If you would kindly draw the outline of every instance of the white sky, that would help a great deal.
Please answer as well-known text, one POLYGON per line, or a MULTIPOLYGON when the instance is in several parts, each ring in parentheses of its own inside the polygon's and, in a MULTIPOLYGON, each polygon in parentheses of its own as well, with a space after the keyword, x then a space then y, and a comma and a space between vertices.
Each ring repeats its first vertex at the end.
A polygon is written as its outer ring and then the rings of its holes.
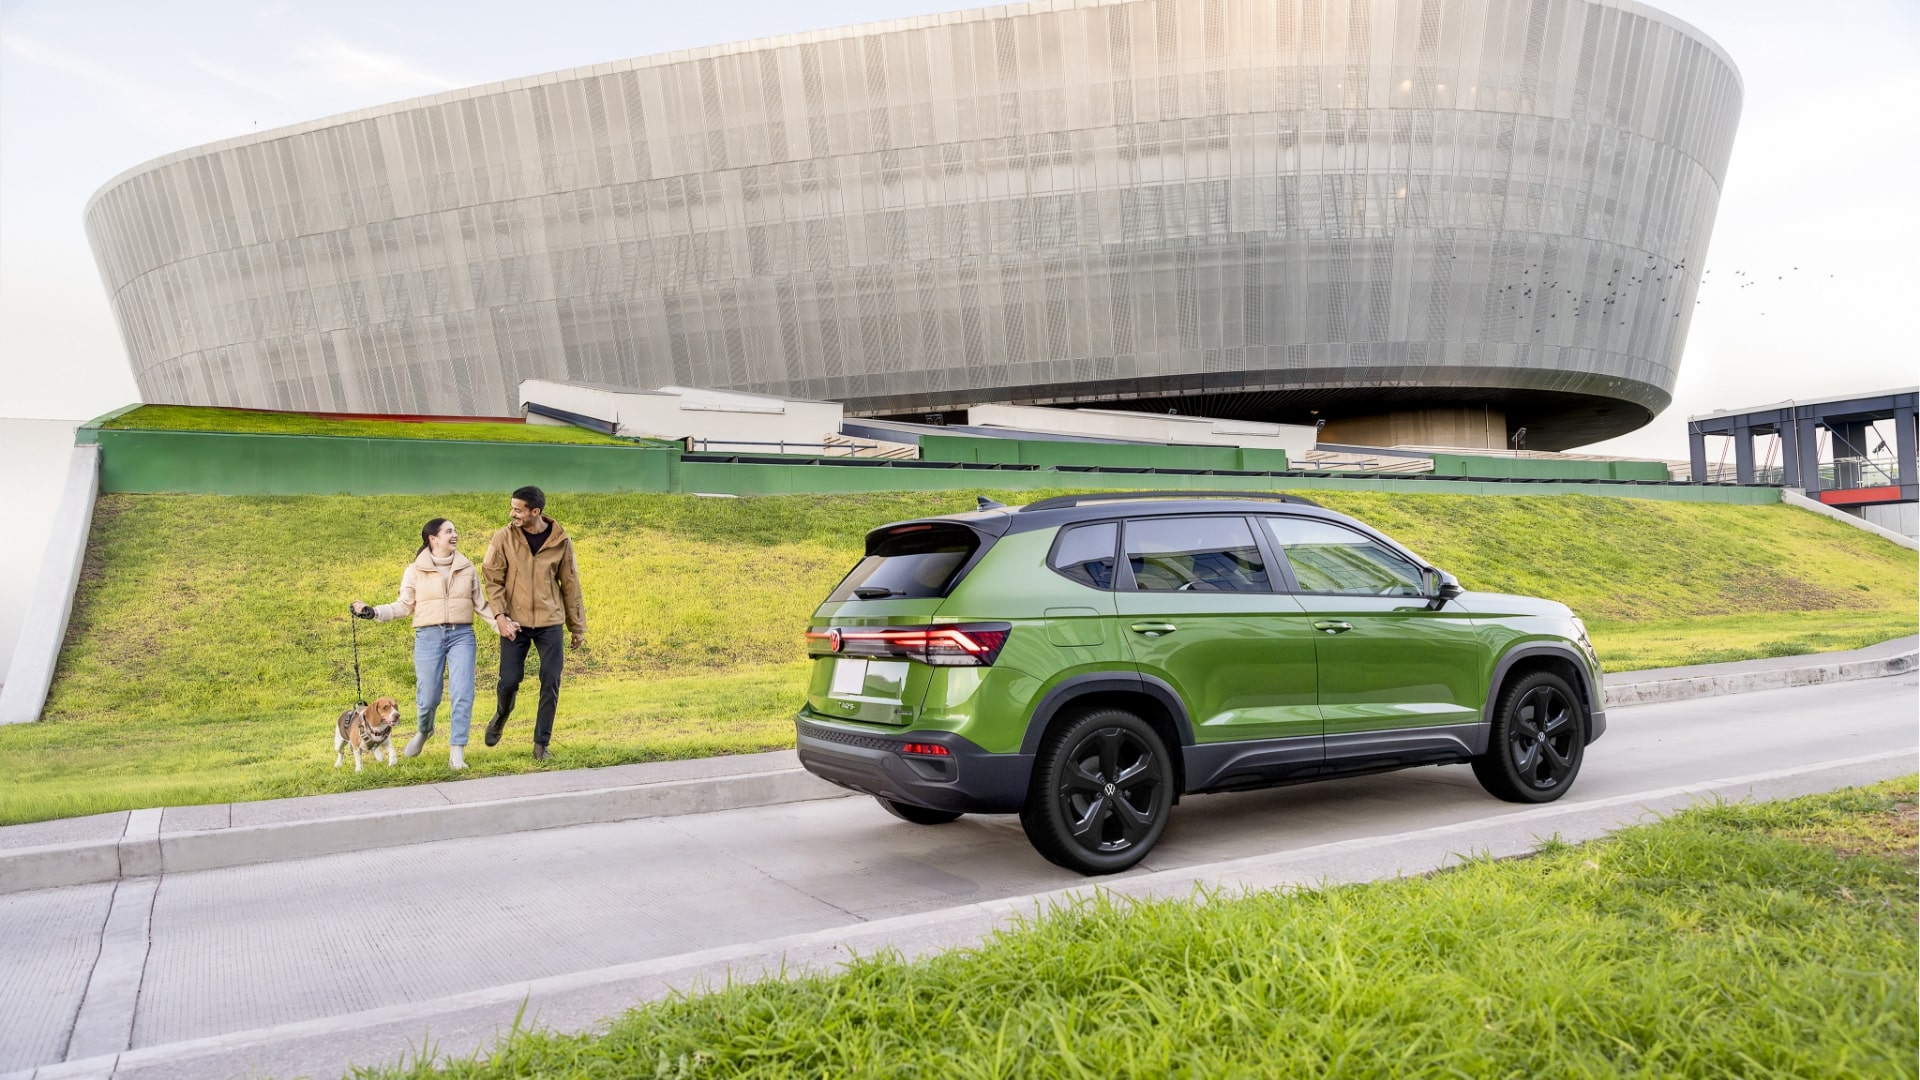
MULTIPOLYGON (((963 0, 818 0, 810 4, 723 0, 678 6, 629 0, 554 0, 535 6, 504 0, 288 3, 193 0, 170 4, 20 0, 0 11, 0 416, 88 419, 139 397, 84 234, 81 213, 91 193, 123 169, 189 146, 451 88, 683 48, 971 6, 963 0)), ((1727 48, 1745 77, 1745 105, 1706 266, 1711 271, 1692 325, 1673 406, 1652 425, 1602 446, 1618 453, 1684 458, 1686 416, 1718 409, 1910 385, 1920 380, 1913 349, 1920 235, 1912 188, 1920 169, 1914 110, 1920 98, 1920 5, 1910 0, 1665 0, 1656 6, 1690 22, 1727 48), (1736 269, 1761 283, 1735 293, 1736 269)))

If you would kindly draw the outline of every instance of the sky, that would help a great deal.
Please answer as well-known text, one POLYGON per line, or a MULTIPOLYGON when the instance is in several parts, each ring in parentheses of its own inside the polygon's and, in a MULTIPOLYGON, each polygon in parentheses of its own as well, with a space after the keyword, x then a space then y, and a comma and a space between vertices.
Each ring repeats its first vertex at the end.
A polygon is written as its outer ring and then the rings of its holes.
MULTIPOLYGON (((536 8, 503 0, 300 3, 193 0, 170 4, 27 0, 0 8, 0 417, 86 419, 139 399, 81 222, 86 200, 112 177, 141 162, 191 146, 453 88, 690 47, 966 7, 964 0, 816 0, 811 4, 718 0, 684 6, 628 0, 552 0, 536 8)), ((1683 354, 1673 405, 1649 426, 1591 450, 1684 459, 1686 417, 1714 410, 1907 386, 1920 380, 1912 342, 1913 306, 1920 304, 1920 218, 1910 186, 1920 167, 1912 115, 1920 93, 1920 5, 1908 0, 1667 0, 1655 5, 1707 33, 1730 53, 1745 79, 1744 108, 1707 258, 1708 276, 1683 354), (1759 284, 1735 289, 1736 270, 1759 284)))

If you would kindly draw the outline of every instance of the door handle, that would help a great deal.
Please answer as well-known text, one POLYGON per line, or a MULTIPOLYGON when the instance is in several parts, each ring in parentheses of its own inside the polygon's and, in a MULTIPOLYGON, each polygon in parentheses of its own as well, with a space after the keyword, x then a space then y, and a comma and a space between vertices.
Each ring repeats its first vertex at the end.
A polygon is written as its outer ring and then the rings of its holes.
POLYGON ((1318 621, 1313 624, 1315 629, 1329 634, 1338 634, 1352 629, 1352 624, 1344 621, 1318 621))
POLYGON ((1151 637, 1160 636, 1174 632, 1177 628, 1175 624, 1164 622, 1138 622, 1130 625, 1129 630, 1151 637))

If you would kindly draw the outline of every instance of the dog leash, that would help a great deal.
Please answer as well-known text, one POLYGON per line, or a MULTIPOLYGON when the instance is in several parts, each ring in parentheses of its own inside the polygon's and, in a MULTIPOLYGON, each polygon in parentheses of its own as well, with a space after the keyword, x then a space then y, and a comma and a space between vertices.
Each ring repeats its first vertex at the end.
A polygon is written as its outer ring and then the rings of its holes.
POLYGON ((358 658, 357 625, 360 620, 358 615, 350 611, 350 622, 352 631, 353 653, 353 658, 356 682, 356 706, 362 708, 368 704, 364 697, 362 685, 360 662, 358 658))

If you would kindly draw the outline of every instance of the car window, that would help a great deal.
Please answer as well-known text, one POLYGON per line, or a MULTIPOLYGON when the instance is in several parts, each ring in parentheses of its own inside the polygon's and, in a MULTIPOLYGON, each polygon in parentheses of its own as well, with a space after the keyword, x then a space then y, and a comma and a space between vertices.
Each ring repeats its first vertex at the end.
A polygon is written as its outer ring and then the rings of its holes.
POLYGON ((1200 516, 1128 520, 1124 531, 1126 554, 1137 591, 1239 592, 1268 592, 1267 570, 1246 520, 1240 517, 1200 516))
POLYGON ((1111 589, 1114 585, 1116 561, 1117 526, 1113 521, 1070 528, 1063 532, 1048 563, 1051 568, 1072 580, 1100 589, 1111 589))
POLYGON ((946 596, 957 582, 957 574, 979 545, 979 537, 970 528, 952 525, 909 525, 879 539, 828 598, 828 603, 857 599, 908 599, 946 596))
POLYGON ((1275 546, 1283 553, 1302 592, 1359 595, 1424 596, 1424 583, 1421 570, 1415 563, 1356 532, 1330 523, 1295 518, 1267 517, 1262 519, 1275 546))

